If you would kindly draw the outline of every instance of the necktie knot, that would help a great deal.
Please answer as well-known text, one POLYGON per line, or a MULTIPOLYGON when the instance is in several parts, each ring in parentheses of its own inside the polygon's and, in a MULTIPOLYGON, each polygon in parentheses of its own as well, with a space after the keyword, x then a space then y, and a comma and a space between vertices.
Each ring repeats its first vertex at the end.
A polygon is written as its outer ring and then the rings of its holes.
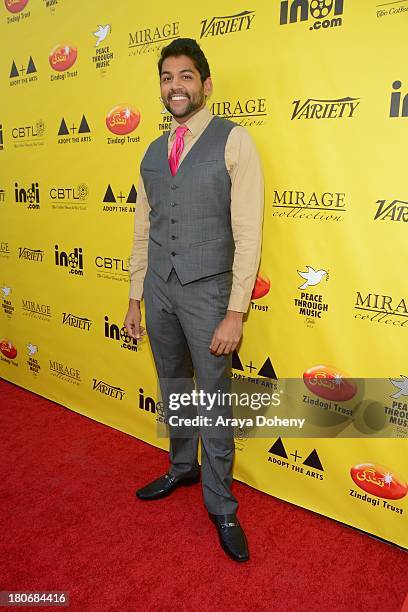
POLYGON ((185 133, 188 131, 188 127, 186 126, 179 126, 176 130, 176 138, 184 138, 185 133))
POLYGON ((181 154, 184 148, 184 134, 188 131, 188 127, 184 126, 180 126, 175 130, 176 137, 171 150, 169 160, 170 169, 173 176, 176 174, 181 154))

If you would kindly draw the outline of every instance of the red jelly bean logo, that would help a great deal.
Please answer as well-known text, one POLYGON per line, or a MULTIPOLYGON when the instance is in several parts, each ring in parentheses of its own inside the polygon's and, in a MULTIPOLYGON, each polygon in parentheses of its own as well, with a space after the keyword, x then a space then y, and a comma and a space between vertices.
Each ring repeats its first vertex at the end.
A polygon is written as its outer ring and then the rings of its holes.
POLYGON ((23 10, 27 4, 29 0, 5 0, 5 5, 7 10, 12 13, 17 13, 23 10))
POLYGON ((57 44, 52 50, 49 56, 49 62, 52 68, 57 71, 61 72, 67 70, 72 67, 75 62, 77 58, 77 48, 71 45, 67 44, 57 44))
POLYGON ((393 471, 383 466, 370 463, 362 463, 351 468, 350 473, 351 477, 357 486, 368 493, 385 499, 394 500, 401 499, 407 495, 408 489, 407 483, 393 471))
POLYGON ((353 380, 346 377, 346 375, 338 369, 330 366, 319 365, 311 368, 303 374, 304 385, 314 394, 322 398, 332 401, 348 401, 356 395, 357 391, 357 386, 353 380))
POLYGON ((106 126, 113 134, 122 135, 129 134, 137 128, 140 122, 140 112, 129 105, 116 105, 108 114, 106 118, 106 126))
POLYGON ((7 339, 3 339, 0 343, 0 352, 6 357, 10 359, 14 359, 17 355, 17 350, 15 346, 8 340, 7 339))

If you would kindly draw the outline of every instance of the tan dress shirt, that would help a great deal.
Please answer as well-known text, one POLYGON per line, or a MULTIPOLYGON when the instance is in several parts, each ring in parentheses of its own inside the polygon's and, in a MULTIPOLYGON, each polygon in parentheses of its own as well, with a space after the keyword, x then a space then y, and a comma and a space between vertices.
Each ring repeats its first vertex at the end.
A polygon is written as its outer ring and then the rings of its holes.
MULTIPOLYGON (((264 200, 264 182, 260 160, 251 136, 246 129, 238 125, 232 129, 228 137, 225 149, 225 161, 227 170, 231 179, 231 220, 235 249, 233 265, 233 280, 228 309, 233 311, 246 312, 249 305, 260 259, 264 200)), ((143 283, 147 268, 149 228, 149 213, 150 209, 142 178, 140 175, 134 221, 134 241, 129 266, 130 288, 129 298, 139 300, 143 298, 143 283)), ((184 148, 180 158, 179 165, 213 118, 208 108, 204 107, 185 123, 189 130, 184 137, 184 148)), ((173 117, 168 144, 169 155, 175 138, 175 130, 180 125, 173 117)))

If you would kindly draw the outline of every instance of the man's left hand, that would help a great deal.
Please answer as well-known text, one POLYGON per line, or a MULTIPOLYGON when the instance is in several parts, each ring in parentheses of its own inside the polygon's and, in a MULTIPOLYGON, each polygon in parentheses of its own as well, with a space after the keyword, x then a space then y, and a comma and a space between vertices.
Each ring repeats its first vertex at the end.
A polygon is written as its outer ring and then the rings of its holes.
POLYGON ((224 319, 219 323, 214 332, 210 346, 211 353, 217 355, 225 355, 234 351, 242 335, 242 329, 243 325, 242 321, 244 313, 230 310, 228 310, 224 319))

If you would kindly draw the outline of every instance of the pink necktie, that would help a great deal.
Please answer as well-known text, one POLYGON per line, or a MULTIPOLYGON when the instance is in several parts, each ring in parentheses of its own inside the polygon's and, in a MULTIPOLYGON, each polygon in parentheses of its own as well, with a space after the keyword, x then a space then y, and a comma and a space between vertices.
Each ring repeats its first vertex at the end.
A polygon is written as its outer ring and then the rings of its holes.
POLYGON ((178 167, 181 154, 184 148, 184 136, 188 129, 186 126, 179 126, 176 130, 176 138, 174 142, 170 153, 169 160, 169 164, 171 172, 173 176, 176 174, 178 167))

